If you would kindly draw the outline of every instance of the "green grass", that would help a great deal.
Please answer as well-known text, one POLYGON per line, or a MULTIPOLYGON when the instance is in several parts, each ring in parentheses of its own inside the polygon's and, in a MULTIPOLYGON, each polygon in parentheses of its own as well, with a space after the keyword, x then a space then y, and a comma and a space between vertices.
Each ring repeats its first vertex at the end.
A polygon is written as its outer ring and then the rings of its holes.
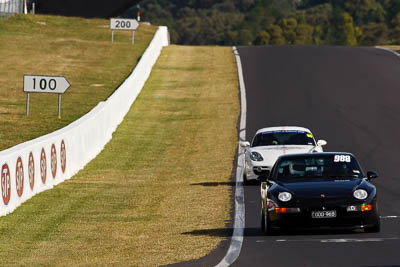
MULTIPOLYGON (((71 179, 34 197, 22 205, 11 214, 0 218, 0 257, 4 266, 158 266, 202 257, 214 249, 229 234, 224 225, 230 218, 232 186, 230 182, 237 141, 237 122, 239 107, 236 67, 231 47, 195 47, 171 46, 164 49, 151 75, 142 92, 104 150, 80 172, 71 179)), ((103 52, 115 48, 108 43, 107 37, 99 33, 99 41, 105 50, 97 51, 99 59, 88 57, 77 58, 63 68, 67 71, 74 67, 75 78, 71 83, 80 88, 92 88, 86 92, 71 90, 64 98, 70 107, 82 106, 72 114, 65 114, 61 122, 67 122, 85 111, 94 100, 88 99, 92 89, 101 91, 105 99, 112 91, 112 86, 122 82, 104 70, 114 65, 115 61, 103 52), (91 79, 86 82, 81 70, 92 70, 91 79), (93 84, 108 83, 107 88, 89 87, 93 84)), ((35 110, 30 118, 24 118, 24 104, 16 90, 15 97, 7 97, 3 90, 4 95, 0 100, 3 106, 21 108, 14 116, 1 113, 2 124, 6 119, 12 125, 22 125, 15 119, 20 119, 28 126, 20 132, 14 129, 10 143, 25 139, 32 126, 36 134, 58 128, 49 124, 57 122, 56 113, 49 115, 35 110), (31 120, 42 124, 41 131, 31 120)), ((38 17, 12 18, 23 21, 18 31, 27 28, 26 36, 32 23, 45 22, 64 32, 72 28, 71 36, 83 25, 94 21, 69 22, 67 18, 38 17)), ((116 54, 121 53, 120 64, 128 66, 122 59, 133 62, 130 53, 136 53, 128 44, 130 36, 125 47, 122 42, 116 54)), ((142 34, 150 36, 153 28, 142 29, 142 34)), ((38 98, 34 102, 44 106, 44 100, 38 98)), ((57 57, 48 50, 48 54, 41 57, 57 57)), ((70 53, 79 53, 80 45, 70 53)), ((85 36, 90 36, 89 26, 85 36)), ((3 36, 11 34, 9 29, 3 36)), ((6 24, 10 28, 18 26, 6 24)), ((19 73, 17 79, 21 85, 19 73)))
POLYGON ((135 46, 132 46, 130 32, 119 31, 115 33, 115 43, 111 44, 111 33, 108 20, 72 18, 53 16, 29 15, 16 15, 0 21, 0 123, 2 127, 0 134, 0 151, 4 149, 64 127, 90 111, 97 103, 106 99, 130 73, 151 40, 157 28, 152 26, 141 25, 135 35, 135 46), (62 97, 62 118, 58 120, 57 115, 58 96, 50 94, 31 94, 30 105, 30 116, 26 117, 26 96, 22 87, 24 74, 57 75, 65 76, 72 85, 62 97))
POLYGON ((377 47, 381 47, 394 50, 400 50, 400 45, 381 45, 377 47))
POLYGON ((239 108, 235 62, 230 48, 212 47, 192 47, 170 46, 164 50, 141 94, 101 154, 76 176, 51 190, 40 194, 22 205, 14 213, 0 219, 0 257, 4 265, 111 266, 156 266, 198 258, 212 251, 228 234, 225 225, 231 211, 230 198, 232 187, 229 183, 231 176, 237 140, 237 131, 236 127, 239 108))

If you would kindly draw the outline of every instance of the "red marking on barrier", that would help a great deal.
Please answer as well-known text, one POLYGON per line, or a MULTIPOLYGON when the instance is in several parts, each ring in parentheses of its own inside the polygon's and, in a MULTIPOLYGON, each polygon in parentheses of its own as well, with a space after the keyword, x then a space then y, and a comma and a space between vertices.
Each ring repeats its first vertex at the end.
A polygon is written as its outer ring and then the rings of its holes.
POLYGON ((9 168, 7 164, 4 164, 2 167, 1 178, 1 182, 2 196, 4 204, 7 205, 9 202, 11 194, 11 185, 10 172, 9 168))
POLYGON ((63 173, 65 173, 66 165, 66 148, 64 140, 62 140, 61 145, 60 151, 60 155, 61 169, 63 173))
POLYGON ((47 171, 46 154, 44 148, 42 148, 41 152, 40 165, 41 175, 41 179, 44 185, 46 182, 47 171))
POLYGON ((24 178, 23 163, 21 157, 18 157, 16 164, 16 188, 18 196, 21 197, 23 193, 24 185, 24 178))
POLYGON ((51 151, 51 170, 53 178, 57 177, 56 176, 57 166, 57 158, 56 149, 54 144, 52 144, 51 151))
POLYGON ((32 152, 30 152, 29 156, 28 169, 29 181, 31 190, 33 190, 34 186, 34 177, 35 173, 34 166, 34 160, 32 152))

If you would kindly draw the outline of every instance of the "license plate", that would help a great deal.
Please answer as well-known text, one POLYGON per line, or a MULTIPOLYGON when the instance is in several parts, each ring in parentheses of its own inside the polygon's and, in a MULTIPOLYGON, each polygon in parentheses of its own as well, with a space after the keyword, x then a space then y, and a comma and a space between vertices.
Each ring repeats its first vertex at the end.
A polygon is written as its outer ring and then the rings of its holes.
POLYGON ((311 214, 312 218, 335 218, 336 216, 336 211, 334 210, 332 211, 313 211, 311 214))

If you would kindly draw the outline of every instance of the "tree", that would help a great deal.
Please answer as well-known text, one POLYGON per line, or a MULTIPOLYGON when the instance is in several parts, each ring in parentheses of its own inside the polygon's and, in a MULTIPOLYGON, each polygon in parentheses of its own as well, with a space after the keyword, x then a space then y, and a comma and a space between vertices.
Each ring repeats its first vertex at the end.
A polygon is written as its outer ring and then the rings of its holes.
POLYGON ((370 23, 368 24, 363 26, 362 29, 363 35, 361 39, 361 44, 370 46, 373 45, 380 45, 385 44, 389 41, 387 41, 389 32, 388 33, 388 28, 385 24, 381 23, 370 23))
POLYGON ((242 27, 252 30, 253 34, 255 35, 261 31, 266 29, 267 25, 274 24, 281 18, 295 16, 296 12, 295 0, 255 0, 253 4, 246 14, 245 19, 242 24, 242 27))
POLYGON ((399 13, 400 13, 400 0, 389 0, 387 4, 385 5, 385 9, 387 13, 387 17, 389 22, 391 22, 395 16, 399 13))
POLYGON ((377 23, 384 22, 386 13, 381 4, 375 0, 354 0, 350 1, 345 1, 344 5, 346 10, 353 18, 356 25, 362 25, 371 22, 375 22, 377 23))
POLYGON ((330 29, 331 35, 331 42, 338 45, 348 45, 352 46, 357 45, 357 41, 353 23, 353 19, 348 12, 343 12, 339 9, 335 9, 334 14, 332 19, 332 23, 333 27, 330 29))
POLYGON ((299 6, 300 8, 304 9, 312 7, 318 5, 320 5, 332 2, 333 1, 327 0, 301 0, 301 2, 299 6))
POLYGON ((254 42, 253 41, 254 45, 268 45, 270 41, 270 34, 266 31, 261 31, 257 36, 254 42))
POLYGON ((294 44, 296 39, 296 35, 297 21, 295 18, 282 18, 279 24, 283 32, 283 35, 288 45, 289 44, 294 44))
POLYGON ((343 44, 353 46, 357 45, 357 40, 355 34, 353 23, 353 18, 346 12, 345 11, 342 15, 342 27, 341 42, 342 40, 343 44))
POLYGON ((391 40, 391 44, 395 44, 399 45, 400 43, 400 11, 392 18, 391 22, 391 26, 392 28, 390 31, 389 35, 391 40))
POLYGON ((361 41, 363 34, 362 30, 359 26, 355 26, 354 28, 355 36, 357 40, 357 43, 361 43, 361 41))
POLYGON ((298 45, 311 45, 313 41, 313 27, 307 24, 300 24, 296 29, 296 37, 295 44, 298 45))
POLYGON ((396 14, 391 21, 391 26, 394 27, 400 26, 400 10, 399 13, 396 14))
POLYGON ((331 16, 333 9, 332 4, 329 3, 325 4, 312 7, 304 11, 307 13, 305 15, 307 23, 315 26, 316 25, 326 26, 329 25, 330 16, 331 16))
POLYGON ((308 8, 305 12, 305 15, 307 23, 314 26, 313 37, 313 44, 320 45, 328 43, 327 38, 328 40, 328 34, 327 34, 332 27, 331 20, 332 15, 333 11, 333 7, 331 3, 322 4, 308 8))
POLYGON ((250 7, 254 4, 254 0, 235 0, 235 4, 237 7, 241 12, 245 12, 249 10, 250 7))
MULTIPOLYGON (((140 2, 142 19, 156 25, 168 25, 172 43, 189 44, 235 45, 263 44, 267 42, 271 44, 326 44, 347 45, 384 43, 397 42, 398 38, 400 22, 400 0, 244 0, 144 0, 140 2)), ((136 17, 137 8, 133 7, 127 12, 125 17, 136 17)))
POLYGON ((397 26, 390 31, 391 40, 391 44, 400 45, 400 26, 397 26))
POLYGON ((239 31, 239 44, 244 45, 250 45, 252 44, 252 40, 254 39, 253 35, 251 31, 246 29, 243 29, 239 31))
POLYGON ((275 45, 281 45, 285 44, 285 40, 283 36, 281 27, 280 27, 277 25, 271 24, 267 26, 267 29, 266 29, 270 36, 270 44, 275 45))
POLYGON ((323 31, 321 27, 322 26, 316 25, 318 26, 315 26, 312 37, 313 41, 313 44, 318 45, 322 45, 323 43, 322 39, 323 37, 323 31))

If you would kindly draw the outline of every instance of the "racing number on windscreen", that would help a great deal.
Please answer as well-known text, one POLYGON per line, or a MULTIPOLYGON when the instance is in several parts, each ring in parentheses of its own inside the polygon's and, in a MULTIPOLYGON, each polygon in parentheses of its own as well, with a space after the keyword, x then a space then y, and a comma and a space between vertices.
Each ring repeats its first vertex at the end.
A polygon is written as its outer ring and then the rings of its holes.
POLYGON ((335 155, 334 158, 334 162, 351 162, 351 157, 348 155, 335 155))
POLYGON ((45 78, 38 79, 38 80, 35 78, 33 78, 33 90, 36 90, 37 88, 43 90, 49 89, 51 90, 55 90, 57 86, 57 83, 55 79, 51 79, 47 81, 45 78))

